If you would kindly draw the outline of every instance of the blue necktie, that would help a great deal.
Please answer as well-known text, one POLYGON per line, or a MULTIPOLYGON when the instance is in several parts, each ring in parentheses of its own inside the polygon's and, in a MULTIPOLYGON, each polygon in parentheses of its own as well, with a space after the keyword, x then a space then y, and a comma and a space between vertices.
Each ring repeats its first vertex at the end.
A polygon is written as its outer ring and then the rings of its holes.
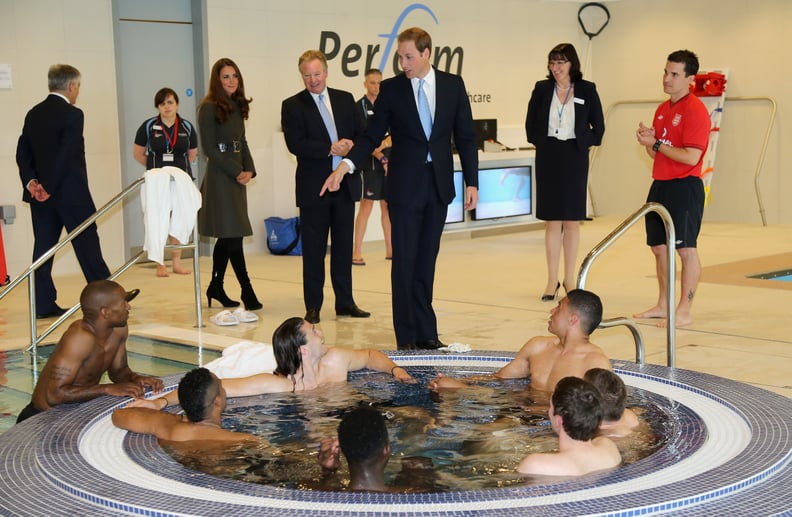
MULTIPOLYGON (((429 139, 432 129, 432 119, 431 112, 427 98, 424 89, 425 80, 420 79, 417 97, 419 116, 426 138, 429 139)), ((427 153, 427 162, 431 161, 431 157, 430 153, 427 153)))
MULTIPOLYGON (((318 106, 320 114, 330 137, 331 145, 337 141, 338 139, 336 128, 332 117, 324 102, 324 94, 320 94, 318 97, 318 106)), ((341 161, 343 157, 332 155, 332 166, 334 170, 341 161)))

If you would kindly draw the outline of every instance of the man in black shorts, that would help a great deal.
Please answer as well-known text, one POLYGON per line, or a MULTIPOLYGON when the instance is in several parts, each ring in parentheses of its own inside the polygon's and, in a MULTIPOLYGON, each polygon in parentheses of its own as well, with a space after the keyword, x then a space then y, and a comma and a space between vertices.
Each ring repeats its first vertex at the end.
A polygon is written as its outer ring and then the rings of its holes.
MULTIPOLYGON (((676 310, 676 326, 685 326, 692 323, 691 306, 700 276, 701 266, 696 246, 704 209, 704 190, 701 178, 703 157, 708 146, 711 123, 708 108, 688 89, 699 69, 698 57, 690 50, 678 50, 668 56, 663 78, 663 88, 671 98, 658 107, 651 128, 640 122, 636 134, 638 143, 644 146, 648 154, 654 161, 652 175, 654 179, 646 202, 660 202, 672 215, 676 237, 676 248, 682 263, 680 300, 676 310)), ((638 318, 665 318, 668 308, 666 285, 668 275, 667 238, 663 221, 655 212, 646 216, 647 243, 655 256, 659 291, 658 303, 653 307, 632 317, 638 318)), ((657 326, 666 326, 664 320, 657 326)))
MULTIPOLYGON (((375 201, 380 200, 381 220, 386 248, 385 259, 392 258, 390 221, 387 203, 385 199, 385 187, 387 171, 388 157, 391 145, 390 135, 385 137, 379 147, 375 149, 369 159, 361 165, 363 180, 363 192, 359 207, 359 211, 355 223, 355 231, 353 255, 352 261, 353 265, 365 265, 365 261, 362 255, 362 245, 369 218, 375 201)), ((364 128, 367 124, 368 120, 374 113, 374 103, 379 93, 379 89, 383 74, 377 69, 369 69, 366 73, 364 83, 366 94, 357 103, 359 115, 362 119, 364 128)))

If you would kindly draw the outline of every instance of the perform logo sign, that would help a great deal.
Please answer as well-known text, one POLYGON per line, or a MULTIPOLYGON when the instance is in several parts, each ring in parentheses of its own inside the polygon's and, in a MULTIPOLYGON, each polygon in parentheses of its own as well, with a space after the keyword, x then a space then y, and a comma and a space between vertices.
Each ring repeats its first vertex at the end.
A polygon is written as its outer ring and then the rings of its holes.
MULTIPOLYGON (((424 11, 429 14, 436 24, 440 24, 438 19, 429 7, 423 4, 415 3, 405 8, 397 18, 389 32, 378 36, 386 40, 385 47, 381 52, 381 44, 365 44, 365 53, 363 44, 353 43, 344 46, 339 34, 333 31, 321 31, 319 49, 324 53, 329 61, 337 59, 341 59, 341 73, 347 77, 356 77, 361 76, 372 67, 378 68, 388 75, 387 64, 390 59, 392 75, 396 75, 401 72, 398 63, 398 56, 395 51, 398 34, 406 27, 403 27, 406 18, 412 11, 424 11)), ((432 51, 433 65, 439 70, 462 75, 464 51, 461 47, 436 46, 432 51)), ((431 29, 426 29, 431 35, 431 29)))

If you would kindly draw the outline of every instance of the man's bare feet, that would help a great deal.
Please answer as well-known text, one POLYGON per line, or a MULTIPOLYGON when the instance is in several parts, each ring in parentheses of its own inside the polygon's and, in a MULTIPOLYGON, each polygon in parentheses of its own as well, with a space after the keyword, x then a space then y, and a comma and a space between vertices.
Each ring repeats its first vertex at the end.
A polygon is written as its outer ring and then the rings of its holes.
POLYGON ((159 277, 168 277, 169 275, 167 269, 164 265, 159 265, 158 263, 157 267, 156 276, 159 277))
POLYGON ((667 318, 667 309, 658 305, 657 305, 643 312, 634 314, 632 316, 633 318, 640 319, 667 318))
MULTIPOLYGON (((684 327, 688 326, 692 324, 692 315, 689 313, 682 314, 684 313, 677 312, 675 318, 675 328, 684 327)), ((660 328, 667 328, 668 324, 668 320, 664 317, 662 320, 656 323, 656 326, 660 328)))
POLYGON ((182 275, 186 275, 191 273, 191 270, 184 269, 179 265, 175 265, 174 263, 173 268, 173 273, 176 274, 182 275))

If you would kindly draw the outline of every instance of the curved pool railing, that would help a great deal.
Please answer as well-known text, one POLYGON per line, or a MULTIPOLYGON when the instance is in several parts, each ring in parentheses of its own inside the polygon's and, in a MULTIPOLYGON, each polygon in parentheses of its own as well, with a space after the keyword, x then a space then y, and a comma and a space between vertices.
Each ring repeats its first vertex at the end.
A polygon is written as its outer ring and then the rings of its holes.
MULTIPOLYGON (((628 217, 616 228, 596 245, 592 249, 585 257, 579 270, 577 284, 578 288, 585 289, 588 272, 596 259, 620 237, 643 217, 650 212, 656 212, 663 222, 666 234, 666 259, 668 264, 674 264, 675 259, 676 241, 674 225, 670 213, 662 204, 654 202, 648 202, 628 217)), ((667 354, 667 365, 675 368, 675 302, 675 268, 670 268, 666 277, 666 296, 669 301, 666 314, 667 354)), ((639 330, 633 321, 625 318, 625 322, 617 323, 613 320, 606 321, 604 326, 613 326, 619 324, 626 324, 631 331, 636 342, 636 362, 643 364, 644 347, 642 337, 639 330)))

